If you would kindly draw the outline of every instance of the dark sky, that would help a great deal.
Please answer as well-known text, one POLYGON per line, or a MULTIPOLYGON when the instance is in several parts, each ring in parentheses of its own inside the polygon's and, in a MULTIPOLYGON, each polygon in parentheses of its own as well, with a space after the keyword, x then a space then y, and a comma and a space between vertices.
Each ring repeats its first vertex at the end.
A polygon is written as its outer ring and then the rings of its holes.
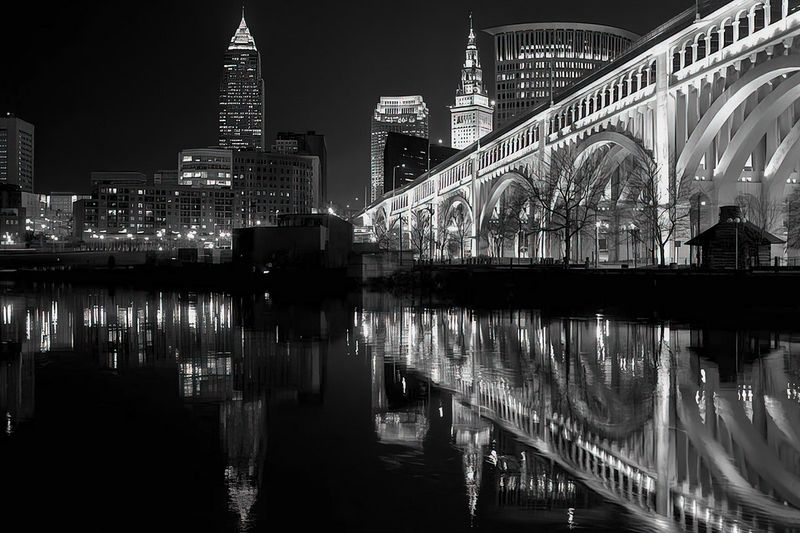
MULTIPOLYGON (((189 0, 170 2, 50 2, 28 0, 19 7, 2 6, 3 18, 0 89, 0 112, 13 112, 36 125, 36 191, 87 190, 90 170, 139 170, 149 173, 160 168, 176 168, 178 149, 216 145, 218 83, 223 53, 240 19, 241 2, 189 0)), ((449 110, 459 78, 466 40, 469 10, 473 11, 476 28, 535 21, 577 21, 613 25, 643 34, 694 3, 690 0, 663 0, 655 3, 638 0, 427 0, 344 2, 312 0, 245 1, 248 24, 261 53, 267 96, 267 138, 270 143, 277 131, 313 129, 326 135, 329 154, 329 188, 331 199, 343 204, 361 200, 369 177, 369 126, 372 111, 380 95, 422 94, 429 108, 432 138, 449 139, 449 110)), ((492 38, 482 33, 478 40, 488 88, 492 92, 492 38)))

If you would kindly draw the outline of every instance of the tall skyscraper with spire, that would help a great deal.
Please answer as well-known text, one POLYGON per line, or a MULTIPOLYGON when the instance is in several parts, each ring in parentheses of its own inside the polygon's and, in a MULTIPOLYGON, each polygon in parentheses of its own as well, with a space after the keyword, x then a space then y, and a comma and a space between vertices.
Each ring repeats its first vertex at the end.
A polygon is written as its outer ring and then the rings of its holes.
POLYGON ((493 130, 493 116, 494 110, 489 100, 482 78, 482 72, 471 13, 469 21, 469 32, 465 58, 461 74, 461 82, 456 93, 455 105, 450 107, 451 115, 451 147, 462 150, 493 130))
POLYGON ((244 150, 263 150, 265 146, 265 97, 264 84, 261 73, 261 60, 255 42, 246 24, 243 8, 241 21, 231 40, 226 52, 220 86, 219 133, 219 143, 220 147, 244 150))

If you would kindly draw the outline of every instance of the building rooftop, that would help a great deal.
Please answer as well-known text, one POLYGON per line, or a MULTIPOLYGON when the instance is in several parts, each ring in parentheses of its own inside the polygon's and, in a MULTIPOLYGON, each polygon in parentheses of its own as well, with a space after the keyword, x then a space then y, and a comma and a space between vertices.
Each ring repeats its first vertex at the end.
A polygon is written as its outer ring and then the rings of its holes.
POLYGON ((257 50, 255 41, 250 32, 245 20, 244 9, 242 11, 242 17, 239 25, 230 42, 228 50, 251 50, 255 51, 257 50))
POLYGON ((571 29, 609 33, 633 40, 639 39, 639 35, 623 29, 610 26, 575 22, 535 22, 533 23, 522 23, 499 26, 485 29, 483 31, 493 36, 498 34, 511 32, 553 29, 571 29))

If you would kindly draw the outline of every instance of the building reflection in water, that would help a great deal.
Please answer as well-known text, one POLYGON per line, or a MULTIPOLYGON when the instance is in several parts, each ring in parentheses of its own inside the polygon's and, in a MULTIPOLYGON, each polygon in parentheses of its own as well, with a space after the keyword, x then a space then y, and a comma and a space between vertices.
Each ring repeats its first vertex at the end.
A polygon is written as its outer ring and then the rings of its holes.
POLYGON ((615 503, 643 530, 677 528, 708 531, 778 530, 800 526, 800 336, 793 332, 677 327, 668 323, 625 321, 605 316, 551 317, 527 310, 476 311, 460 308, 423 308, 368 294, 355 313, 342 302, 322 305, 275 305, 267 293, 241 297, 212 293, 150 293, 47 286, 35 293, 5 292, 0 299, 0 410, 4 437, 13 439, 18 426, 34 416, 35 366, 67 352, 87 353, 104 372, 118 375, 156 368, 175 378, 175 389, 188 410, 212 410, 225 463, 218 476, 226 483, 230 508, 244 530, 251 525, 254 506, 264 481, 270 413, 287 405, 322 404, 330 339, 346 337, 348 356, 363 361, 363 375, 370 374, 372 427, 383 454, 423 456, 437 420, 449 421, 451 449, 459 453, 466 515, 478 525, 488 516, 524 516, 526 520, 546 519, 567 528, 593 523, 604 501, 615 503))
MULTIPOLYGON (((680 527, 689 530, 746 531, 800 526, 800 337, 763 331, 726 331, 671 327, 666 323, 622 321, 603 316, 579 318, 546 317, 535 311, 474 312, 464 309, 430 309, 400 305, 374 296, 355 319, 373 360, 373 407, 376 413, 386 412, 387 369, 399 367, 398 373, 430 381, 435 388, 452 393, 452 432, 455 445, 462 450, 465 485, 470 513, 512 503, 531 509, 563 507, 570 526, 590 515, 579 510, 591 506, 589 499, 599 497, 623 507, 632 520, 649 529, 680 527), (493 469, 495 497, 478 496, 487 467, 493 469)), ((386 427, 375 423, 380 438, 386 427)))
MULTIPOLYGON (((322 401, 328 334, 328 310, 315 307, 274 310, 268 293, 242 299, 222 294, 114 292, 98 289, 75 291, 56 286, 33 297, 9 291, 0 297, 0 407, 4 432, 11 434, 19 422, 33 417, 35 359, 71 351, 93 354, 100 369, 120 374, 145 368, 165 369, 177 373, 177 391, 187 407, 210 406, 218 410, 220 446, 228 462, 222 474, 228 489, 230 510, 238 516, 241 529, 247 529, 263 478, 267 448, 267 419, 270 405, 322 401)), ((337 309, 336 315, 353 316, 337 309)), ((335 325, 344 332, 344 325, 335 325)))

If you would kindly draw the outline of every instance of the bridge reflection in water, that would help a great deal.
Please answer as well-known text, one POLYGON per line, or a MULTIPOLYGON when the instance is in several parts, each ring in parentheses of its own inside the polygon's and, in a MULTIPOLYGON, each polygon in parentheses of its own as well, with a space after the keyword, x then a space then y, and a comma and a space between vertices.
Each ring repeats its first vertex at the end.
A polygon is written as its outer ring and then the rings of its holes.
MULTIPOLYGON (((10 290, 0 296, 0 448, 20 437, 36 446, 37 431, 17 431, 32 417, 42 429, 64 414, 53 400, 74 392, 55 387, 68 368, 114 377, 114 388, 132 382, 159 406, 177 391, 183 405, 210 421, 224 462, 214 469, 227 494, 227 509, 239 529, 251 529, 259 519, 274 520, 274 500, 286 505, 282 452, 315 454, 332 433, 340 438, 329 443, 331 461, 309 461, 308 469, 333 468, 331 486, 345 494, 328 508, 330 513, 368 513, 365 523, 406 510, 412 520, 433 518, 449 525, 463 518, 477 525, 546 522, 568 528, 615 524, 621 507, 624 527, 643 530, 734 531, 800 531, 800 335, 784 332, 684 327, 665 322, 621 320, 606 316, 552 317, 528 310, 476 311, 460 308, 423 308, 385 296, 365 294, 361 303, 288 304, 274 302, 265 294, 234 297, 222 294, 115 292, 53 286, 34 295, 10 290), (395 502, 362 493, 367 479, 378 496, 403 482, 416 491, 423 478, 426 497, 395 502), (450 498, 454 490, 463 490, 463 500, 450 498), (39 390, 38 372, 48 378, 39 390)), ((17 470, 18 483, 41 457, 35 451, 17 470)), ((305 461, 293 461, 292 467, 303 473, 305 461)), ((301 474, 292 489, 304 487, 301 474)), ((172 435, 175 444, 188 435, 172 435)))
MULTIPOLYGON (((474 312, 464 309, 432 309, 401 307, 376 300, 356 316, 356 326, 370 350, 373 366, 373 398, 380 397, 387 386, 377 369, 400 366, 408 374, 452 393, 452 430, 455 443, 463 450, 463 466, 471 513, 475 512, 483 469, 488 465, 496 470, 495 502, 512 502, 529 507, 547 500, 575 508, 576 481, 626 510, 632 519, 649 529, 709 531, 756 531, 800 528, 800 344, 791 335, 752 331, 726 331, 669 327, 669 323, 624 321, 598 315, 590 318, 548 318, 535 311, 474 312)), ((421 441, 424 423, 406 433, 421 441)), ((372 405, 386 419, 386 406, 379 402, 372 405)))

